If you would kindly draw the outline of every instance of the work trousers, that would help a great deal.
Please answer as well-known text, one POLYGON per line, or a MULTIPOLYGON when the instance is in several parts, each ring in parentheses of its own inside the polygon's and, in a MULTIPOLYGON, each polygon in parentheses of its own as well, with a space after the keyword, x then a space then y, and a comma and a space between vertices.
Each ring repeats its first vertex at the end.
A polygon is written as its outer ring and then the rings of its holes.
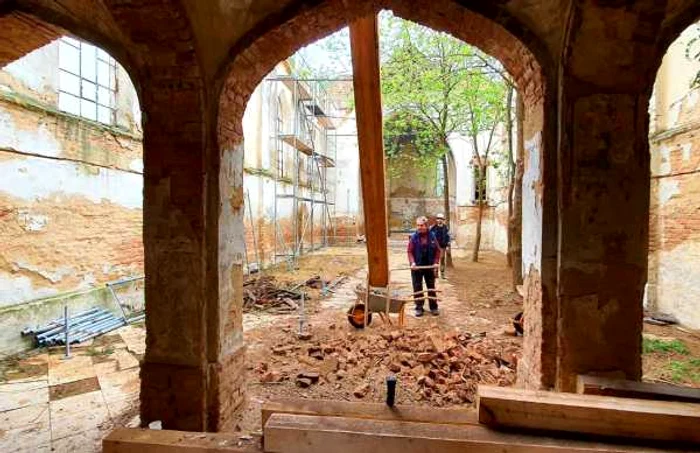
MULTIPOLYGON (((423 279, 428 290, 428 294, 431 299, 429 299, 429 306, 431 310, 438 308, 435 289, 435 269, 419 269, 411 272, 413 291, 415 293, 423 291, 423 279)), ((424 294, 414 294, 415 304, 417 309, 422 309, 425 301, 424 299, 420 299, 424 294)))

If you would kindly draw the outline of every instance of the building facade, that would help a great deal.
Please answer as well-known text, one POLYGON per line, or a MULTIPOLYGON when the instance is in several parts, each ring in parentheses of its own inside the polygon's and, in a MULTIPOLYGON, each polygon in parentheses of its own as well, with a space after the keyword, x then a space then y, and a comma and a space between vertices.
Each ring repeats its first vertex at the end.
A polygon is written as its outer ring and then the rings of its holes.
POLYGON ((674 315, 680 323, 700 330, 700 234, 700 86, 692 84, 700 70, 700 61, 689 59, 686 53, 691 38, 700 36, 700 25, 696 24, 687 29, 670 47, 658 72, 650 105, 650 131, 651 179, 649 262, 648 281, 646 291, 646 305, 649 310, 662 312, 674 315))

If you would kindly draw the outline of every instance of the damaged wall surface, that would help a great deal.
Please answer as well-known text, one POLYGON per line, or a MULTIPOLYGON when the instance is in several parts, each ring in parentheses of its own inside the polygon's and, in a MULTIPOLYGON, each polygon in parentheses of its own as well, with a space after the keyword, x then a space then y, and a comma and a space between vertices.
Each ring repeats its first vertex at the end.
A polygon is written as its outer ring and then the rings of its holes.
POLYGON ((646 292, 647 309, 672 314, 681 324, 700 330, 700 222, 700 86, 691 87, 691 83, 700 69, 700 62, 689 60, 685 54, 686 44, 697 32, 698 25, 694 25, 676 40, 667 53, 659 70, 654 89, 654 95, 650 103, 651 116, 650 133, 651 171, 649 270, 646 292))
MULTIPOLYGON (((114 97, 106 101, 114 108, 109 125, 62 111, 59 107, 59 93, 65 89, 65 75, 61 69, 61 39, 29 54, 0 71, 0 195, 0 319, 7 335, 0 339, 0 351, 7 352, 23 347, 19 339, 19 330, 28 324, 44 322, 57 316, 62 308, 61 296, 70 294, 70 310, 87 305, 111 303, 101 295, 90 295, 90 289, 101 287, 107 282, 143 274, 144 256, 142 238, 143 163, 138 102, 135 91, 125 71, 118 65, 113 66, 114 97), (81 298, 72 297, 75 292, 85 295, 81 298)), ((85 109, 94 106, 83 99, 85 109)))

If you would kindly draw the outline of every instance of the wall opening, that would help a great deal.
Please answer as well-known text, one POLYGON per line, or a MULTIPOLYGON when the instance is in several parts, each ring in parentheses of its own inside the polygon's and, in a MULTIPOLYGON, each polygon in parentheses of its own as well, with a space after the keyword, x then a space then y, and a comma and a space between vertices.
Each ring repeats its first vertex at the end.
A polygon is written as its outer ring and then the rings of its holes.
MULTIPOLYGON (((5 30, 8 34, 0 72, 0 257, 0 380, 6 391, 18 382, 30 380, 42 386, 39 398, 34 387, 21 398, 2 405, 3 417, 12 425, 23 412, 37 410, 47 415, 61 403, 64 418, 82 416, 84 400, 89 397, 100 415, 91 429, 99 431, 98 440, 116 425, 138 426, 139 398, 139 363, 145 351, 145 321, 143 223, 143 137, 141 111, 137 92, 126 70, 102 48, 27 15, 13 12, 2 19, 14 24, 5 30), (22 331, 32 330, 62 319, 66 307, 69 313, 71 353, 68 359, 61 335, 22 335, 22 331)), ((45 425, 41 414, 36 421, 51 431, 48 439, 57 445, 78 432, 45 425)))
POLYGON ((658 70, 650 103, 649 145, 651 162, 648 278, 645 290, 645 316, 643 368, 645 378, 663 380, 694 386, 700 385, 700 367, 698 361, 700 346, 695 338, 669 326, 679 325, 681 329, 700 330, 700 289, 696 283, 700 277, 696 265, 700 256, 700 212, 697 208, 700 196, 700 101, 700 27, 697 23, 689 27, 669 46, 658 70))
MULTIPOLYGON (((259 38, 234 58, 229 76, 223 87, 219 116, 219 142, 226 161, 240 167, 242 178, 235 177, 233 185, 243 203, 220 217, 220 231, 234 231, 242 223, 246 230, 245 242, 234 245, 249 253, 257 240, 258 255, 271 257, 270 246, 261 245, 260 236, 273 237, 285 214, 275 213, 275 185, 281 182, 293 187, 295 177, 302 181, 309 166, 295 160, 279 169, 280 156, 296 156, 309 137, 293 125, 299 118, 293 111, 295 92, 323 80, 331 94, 338 122, 335 129, 336 142, 334 212, 336 242, 306 258, 322 257, 320 262, 315 262, 322 280, 331 263, 346 255, 366 255, 362 247, 360 253, 337 250, 362 233, 360 177, 350 73, 334 73, 325 80, 317 74, 299 69, 291 53, 348 23, 347 16, 337 18, 332 10, 324 7, 293 18, 259 38), (328 27, 312 30, 301 25, 309 20, 328 20, 328 27), (260 217, 266 217, 272 231, 262 232, 260 217), (245 63, 252 58, 259 63, 254 69, 245 63), (277 33, 295 37, 293 41, 278 38, 277 33), (291 181, 284 181, 288 170, 292 170, 291 181)), ((350 271, 343 283, 322 295, 326 287, 314 288, 302 273, 304 257, 300 257, 298 267, 286 267, 283 259, 277 262, 288 280, 286 287, 308 295, 303 316, 294 298, 293 311, 264 318, 246 308, 258 275, 252 273, 244 281, 241 296, 243 306, 241 327, 246 345, 248 369, 252 369, 246 391, 253 405, 277 394, 301 393, 321 398, 367 400, 381 398, 377 384, 389 369, 415 381, 410 372, 418 363, 408 357, 403 365, 398 357, 390 354, 373 361, 364 353, 375 347, 391 351, 404 342, 417 344, 414 350, 429 353, 430 347, 420 343, 427 333, 409 332, 388 340, 370 326, 363 335, 348 324, 345 313, 356 298, 354 287, 365 282, 366 271, 350 271), (299 336, 301 324, 305 334, 299 336)), ((457 290, 468 306, 447 306, 446 324, 490 331, 511 328, 510 318, 522 309, 522 300, 513 289, 503 255, 487 252, 476 268, 460 268, 454 275, 461 276, 457 290), (466 280, 479 282, 468 289, 466 280)), ((536 233, 542 212, 541 194, 534 193, 534 184, 542 175, 542 73, 523 71, 520 64, 533 68, 538 65, 522 46, 505 48, 505 43, 485 45, 495 56, 504 58, 504 64, 489 60, 495 65, 488 77, 508 76, 514 86, 521 87, 527 108, 524 134, 531 139, 529 169, 532 204, 539 207, 525 223, 533 230, 526 236, 534 241, 531 248, 541 251, 536 233)), ((473 142, 456 134, 450 137, 452 148, 446 178, 452 185, 449 191, 456 206, 464 198, 466 210, 473 206, 473 189, 460 184, 460 174, 471 174, 474 164, 468 154, 473 142)), ((510 365, 488 379, 509 386, 516 381, 516 367, 523 338, 504 335, 503 341, 481 345, 486 353, 507 356, 510 365)), ((469 405, 473 400, 469 391, 446 393, 412 382, 410 401, 433 405, 469 405)), ((412 213, 410 225, 391 237, 390 268, 395 269, 391 280, 410 288, 410 272, 406 268, 406 234, 416 217, 412 213)), ((415 17, 402 2, 391 2, 399 7, 395 14, 450 33, 457 38, 476 38, 461 25, 439 22, 447 16, 415 17)), ((485 164, 489 169, 488 179, 493 182, 489 208, 497 209, 506 187, 495 182, 504 180, 496 165, 485 164)), ((435 206, 420 212, 433 218, 445 209, 438 194, 439 166, 437 162, 429 170, 435 206)), ((503 150, 507 137, 504 125, 497 132, 478 137, 479 145, 491 139, 503 150)), ((455 210, 452 222, 468 224, 471 219, 455 210)), ((342 29, 328 40, 347 39, 347 29, 342 29)), ((272 266, 261 273, 281 277, 272 266)), ((411 177, 387 181, 387 185, 402 183, 411 177)), ((255 421, 243 419, 242 428, 254 426, 255 421)), ((289 228, 288 243, 299 228, 289 228)), ((232 184, 224 173, 221 186, 232 184)), ((452 286, 449 273, 442 285, 452 286)), ((534 255, 528 263, 539 267, 534 255)), ((406 207, 395 206, 402 216, 406 207)), ((443 341, 460 341, 456 336, 443 341)), ((236 294, 237 287, 225 289, 236 294)), ((501 240, 506 241, 504 227, 501 240)), ((465 254, 458 258, 469 261, 465 254)))

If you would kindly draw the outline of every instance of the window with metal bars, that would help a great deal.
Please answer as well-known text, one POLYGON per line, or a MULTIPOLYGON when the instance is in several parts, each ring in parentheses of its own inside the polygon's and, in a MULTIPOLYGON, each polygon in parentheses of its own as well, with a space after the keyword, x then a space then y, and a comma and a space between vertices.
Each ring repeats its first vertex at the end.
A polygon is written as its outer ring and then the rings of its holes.
POLYGON ((60 110, 91 120, 111 125, 115 123, 116 91, 116 61, 103 50, 90 44, 64 35, 59 41, 59 87, 58 106, 60 110))

